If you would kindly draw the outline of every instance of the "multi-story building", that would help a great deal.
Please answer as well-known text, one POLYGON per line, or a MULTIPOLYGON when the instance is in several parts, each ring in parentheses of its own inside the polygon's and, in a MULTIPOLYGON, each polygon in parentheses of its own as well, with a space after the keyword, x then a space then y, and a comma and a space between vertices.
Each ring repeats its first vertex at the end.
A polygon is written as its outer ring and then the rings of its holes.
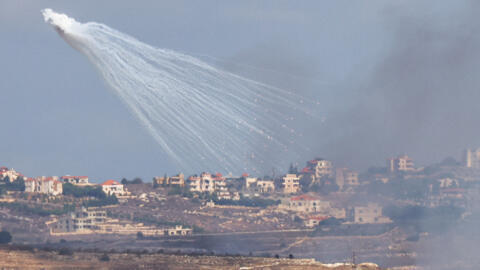
POLYGON ((225 177, 222 176, 222 174, 218 173, 214 176, 209 173, 204 172, 199 176, 193 176, 189 177, 189 187, 192 192, 208 192, 210 193, 217 192, 218 197, 221 198, 227 199, 228 196, 230 196, 226 186, 225 177))
POLYGON ((155 184, 160 185, 167 185, 183 187, 185 186, 185 178, 183 173, 179 173, 178 175, 169 177, 168 176, 160 177, 155 177, 154 180, 155 184))
POLYGON ((468 168, 480 168, 480 148, 478 148, 474 150, 470 149, 466 149, 464 153, 463 160, 464 166, 468 168))
POLYGON ((324 159, 318 158, 308 162, 307 167, 312 171, 315 178, 315 179, 319 179, 323 177, 332 177, 333 175, 333 169, 332 162, 324 159))
POLYGON ((62 176, 60 179, 65 183, 70 183, 76 185, 87 185, 89 184, 89 180, 88 176, 75 176, 65 175, 67 176, 62 176))
POLYGON ((175 236, 188 235, 192 234, 192 229, 177 225, 174 227, 159 228, 145 225, 142 223, 132 223, 128 221, 120 221, 122 220, 108 218, 105 210, 94 208, 86 208, 82 207, 56 220, 49 222, 50 232, 53 235, 84 234, 90 234, 94 233, 105 234, 112 234, 133 235, 139 232, 146 236, 175 236))
POLYGON ((55 195, 61 195, 63 192, 63 183, 58 180, 58 177, 49 177, 41 176, 43 177, 33 178, 27 178, 25 181, 25 192, 38 193, 39 193, 57 196, 55 195))
POLYGON ((262 180, 257 178, 251 177, 246 177, 245 180, 245 185, 246 189, 252 191, 262 193, 270 193, 275 191, 275 185, 273 180, 262 180))
POLYGON ((245 179, 245 185, 246 189, 249 189, 255 186, 256 186, 257 180, 259 180, 255 177, 247 177, 243 178, 245 179))
POLYGON ((271 193, 275 191, 275 185, 273 180, 258 180, 256 183, 255 190, 256 192, 263 193, 271 193))
POLYGON ((344 188, 352 187, 357 186, 359 185, 358 176, 358 172, 351 171, 350 169, 346 168, 338 168, 336 169, 335 180, 336 184, 339 186, 340 190, 344 190, 344 188))
POLYGON ((295 174, 287 174, 287 175, 283 177, 283 181, 282 184, 283 188, 283 192, 288 194, 292 193, 296 193, 300 191, 300 182, 299 184, 300 178, 295 174))
POLYGON ((303 195, 292 197, 283 203, 283 208, 286 208, 288 210, 307 213, 315 213, 313 212, 327 213, 331 210, 331 206, 329 201, 324 201, 317 197, 306 194, 303 195))
POLYGON ((115 180, 108 180, 101 184, 102 190, 105 194, 109 195, 124 196, 128 194, 124 188, 124 185, 115 180))
POLYGON ((83 207, 62 217, 58 220, 53 228, 55 232, 83 232, 96 230, 100 230, 100 224, 104 224, 106 220, 106 211, 104 210, 93 208, 87 208, 83 207))
POLYGON ((402 155, 395 158, 391 158, 387 159, 387 167, 390 173, 391 172, 408 172, 415 171, 413 160, 406 155, 402 155))
POLYGON ((365 206, 356 206, 349 210, 349 213, 347 218, 355 223, 360 223, 364 224, 371 223, 390 223, 391 221, 390 219, 382 215, 382 207, 379 205, 374 203, 370 203, 365 206))
POLYGON ((23 175, 12 168, 13 169, 9 169, 6 167, 1 167, 0 170, 0 179, 3 180, 7 179, 8 177, 9 182, 12 182, 16 180, 20 177, 23 177, 23 175))

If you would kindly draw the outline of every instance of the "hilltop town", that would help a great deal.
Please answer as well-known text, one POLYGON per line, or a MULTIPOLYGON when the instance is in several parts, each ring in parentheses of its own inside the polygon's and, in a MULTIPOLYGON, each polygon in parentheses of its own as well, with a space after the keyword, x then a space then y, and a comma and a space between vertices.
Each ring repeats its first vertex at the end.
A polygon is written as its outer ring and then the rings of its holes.
POLYGON ((478 213, 478 194, 480 190, 480 150, 467 150, 461 163, 450 157, 440 163, 418 168, 407 154, 387 159, 385 167, 372 167, 363 173, 341 166, 336 166, 325 158, 313 158, 300 168, 292 164, 285 174, 260 177, 246 174, 237 176, 206 172, 188 176, 183 174, 155 176, 151 179, 109 179, 98 184, 93 182, 86 176, 50 176, 28 177, 13 168, 0 167, 0 224, 3 231, 8 231, 16 244, 84 249, 119 250, 123 249, 174 252, 196 252, 208 254, 235 254, 270 257, 304 257, 330 262, 372 261, 386 267, 409 265, 422 258, 415 246, 442 236, 459 223, 466 222, 478 213))

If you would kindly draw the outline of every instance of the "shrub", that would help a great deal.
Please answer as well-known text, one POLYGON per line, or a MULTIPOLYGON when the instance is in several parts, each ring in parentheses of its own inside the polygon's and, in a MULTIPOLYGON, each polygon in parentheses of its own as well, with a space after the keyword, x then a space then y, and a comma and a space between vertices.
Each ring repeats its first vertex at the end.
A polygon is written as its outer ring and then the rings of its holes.
POLYGON ((100 261, 106 261, 104 262, 109 261, 110 261, 110 260, 109 256, 105 253, 100 257, 100 261))
POLYGON ((68 248, 64 247, 65 248, 61 248, 58 253, 60 255, 66 255, 70 256, 74 254, 73 250, 72 250, 68 248))

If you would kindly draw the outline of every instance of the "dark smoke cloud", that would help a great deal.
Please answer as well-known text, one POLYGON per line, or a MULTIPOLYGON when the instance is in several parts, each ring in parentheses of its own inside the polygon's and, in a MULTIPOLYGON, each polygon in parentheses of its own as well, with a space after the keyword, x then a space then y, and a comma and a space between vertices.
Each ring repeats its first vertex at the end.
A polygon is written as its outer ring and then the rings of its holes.
POLYGON ((355 99, 355 104, 346 110, 330 116, 328 125, 331 141, 320 149, 331 155, 334 160, 359 167, 364 167, 375 162, 382 164, 386 157, 402 153, 409 154, 422 163, 433 162, 450 155, 455 155, 468 146, 479 146, 480 142, 478 121, 480 93, 479 89, 480 81, 477 75, 480 65, 479 21, 477 16, 469 11, 479 6, 476 2, 471 2, 471 6, 452 20, 451 16, 436 16, 425 13, 417 14, 403 10, 385 9, 385 28, 389 30, 393 37, 389 53, 381 57, 370 75, 357 86, 353 85, 346 86, 352 90, 349 98, 355 99))

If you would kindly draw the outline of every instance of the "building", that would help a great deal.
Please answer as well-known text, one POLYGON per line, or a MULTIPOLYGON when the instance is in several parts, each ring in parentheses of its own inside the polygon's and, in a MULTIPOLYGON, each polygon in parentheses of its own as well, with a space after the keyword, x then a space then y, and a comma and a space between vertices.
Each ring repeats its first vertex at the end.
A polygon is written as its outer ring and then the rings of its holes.
POLYGON ((330 202, 326 201, 322 201, 320 198, 306 194, 303 195, 292 197, 283 203, 283 207, 291 211, 303 212, 308 213, 313 212, 313 213, 317 212, 326 213, 330 211, 331 207, 330 202))
POLYGON ((89 184, 89 180, 88 176, 75 176, 65 175, 67 176, 62 176, 60 179, 65 183, 70 183, 76 185, 87 185, 89 184))
POLYGON ((474 150, 470 149, 466 149, 464 153, 463 160, 464 166, 468 168, 476 168, 476 169, 480 168, 480 148, 478 148, 474 150))
POLYGON ((322 221, 330 218, 330 216, 310 216, 304 220, 304 224, 305 226, 310 228, 318 226, 322 221))
POLYGON ((128 194, 124 188, 123 184, 122 184, 115 180, 108 180, 101 184, 102 190, 105 194, 109 195, 124 196, 128 194))
POLYGON ((358 174, 359 176, 358 172, 351 171, 350 169, 346 168, 338 168, 336 169, 335 180, 336 184, 338 185, 340 190, 344 190, 346 188, 357 186, 359 185, 358 174))
POLYGON ((83 207, 65 215, 56 220, 50 222, 50 234, 55 235, 82 234, 90 234, 94 233, 103 234, 111 234, 134 235, 140 232, 145 236, 179 236, 192 234, 192 229, 177 225, 173 227, 158 228, 153 226, 148 226, 141 223, 133 223, 116 219, 112 219, 107 217, 106 211, 98 208, 85 208, 83 207))
POLYGON ((382 215, 382 207, 374 203, 370 203, 365 206, 357 206, 353 207, 350 211, 349 219, 355 223, 365 224, 384 223, 390 223, 391 221, 390 219, 382 215))
POLYGON ((300 192, 300 186, 299 182, 300 178, 295 174, 287 174, 287 175, 283 177, 283 181, 282 184, 283 188, 283 192, 288 194, 300 192))
POLYGON ((245 185, 246 189, 249 189, 255 186, 256 186, 257 181, 258 179, 254 177, 247 177, 243 178, 245 179, 245 185))
POLYGON ((260 193, 270 193, 275 191, 275 185, 273 180, 261 180, 257 178, 251 177, 246 177, 245 180, 245 185, 246 189, 252 191, 260 193))
POLYGON ((387 159, 387 167, 389 171, 389 172, 393 173, 394 172, 411 172, 416 170, 414 166, 413 160, 406 155, 402 155, 395 158, 391 158, 387 159))
POLYGON ((61 195, 63 192, 63 183, 57 179, 59 178, 57 177, 49 177, 41 176, 43 177, 33 178, 27 178, 25 181, 25 192, 35 193, 39 193, 51 195, 61 195))
POLYGON ((317 159, 312 160, 307 163, 307 170, 311 171, 316 179, 319 179, 323 177, 332 177, 333 175, 333 169, 332 162, 324 159, 319 158, 315 158, 317 159))
POLYGON ((99 225, 105 223, 106 217, 106 211, 101 209, 89 208, 83 207, 62 217, 58 220, 53 228, 55 232, 86 232, 100 229, 99 225))
POLYGON ((23 177, 23 175, 12 168, 13 169, 9 169, 6 167, 1 167, 0 170, 0 179, 4 181, 7 179, 10 181, 8 182, 12 182, 16 180, 20 177, 23 177))
POLYGON ((228 191, 226 186, 225 177, 222 176, 222 174, 218 173, 214 176, 209 173, 204 172, 199 176, 192 176, 188 178, 190 190, 193 192, 209 192, 211 193, 216 192, 225 194, 228 191))
POLYGON ((456 188, 460 186, 459 181, 457 179, 447 178, 442 178, 438 180, 440 189, 441 188, 456 188))
POLYGON ((169 177, 166 176, 162 177, 155 177, 154 179, 154 183, 157 185, 167 185, 183 187, 185 186, 185 178, 183 173, 179 173, 178 175, 169 177))
POLYGON ((263 193, 271 193, 275 191, 275 185, 273 180, 258 180, 256 183, 255 190, 256 192, 263 193))

